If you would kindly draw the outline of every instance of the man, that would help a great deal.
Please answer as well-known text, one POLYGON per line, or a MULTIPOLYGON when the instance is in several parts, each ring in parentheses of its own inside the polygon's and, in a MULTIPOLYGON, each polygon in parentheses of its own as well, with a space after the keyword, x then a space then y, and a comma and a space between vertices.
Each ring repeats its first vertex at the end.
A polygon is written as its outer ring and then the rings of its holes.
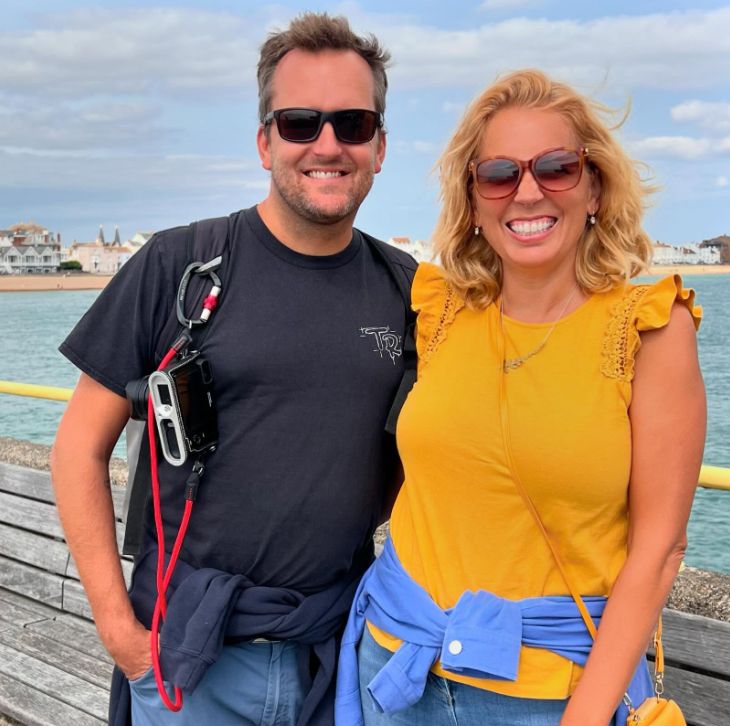
MULTIPOLYGON (((129 597, 120 571, 107 470, 111 451, 130 414, 124 385, 155 370, 171 341, 163 339, 184 266, 187 227, 159 232, 118 274, 60 348, 83 372, 61 423, 54 448, 52 468, 59 512, 102 640, 117 665, 109 723, 126 724, 130 707, 126 679, 130 681, 132 718, 135 724, 332 723, 331 692, 336 644, 358 577, 371 558, 371 537, 396 481, 397 457, 383 426, 403 373, 402 343, 407 315, 400 275, 408 288, 416 265, 412 259, 353 229, 355 215, 382 166, 386 145, 383 124, 388 56, 375 39, 355 36, 345 19, 306 13, 263 44, 258 69, 261 125, 257 137, 259 156, 271 176, 269 195, 256 207, 229 216, 229 243, 221 271, 223 294, 200 347, 213 372, 220 445, 204 459, 205 470, 168 597, 169 607, 160 638, 163 677, 184 688, 182 711, 173 714, 161 701, 151 669, 150 626, 157 593, 155 574, 157 547, 150 510, 146 512, 145 531, 129 597)), ((169 553, 183 513, 189 466, 176 469, 163 461, 159 465, 166 548, 169 553)))

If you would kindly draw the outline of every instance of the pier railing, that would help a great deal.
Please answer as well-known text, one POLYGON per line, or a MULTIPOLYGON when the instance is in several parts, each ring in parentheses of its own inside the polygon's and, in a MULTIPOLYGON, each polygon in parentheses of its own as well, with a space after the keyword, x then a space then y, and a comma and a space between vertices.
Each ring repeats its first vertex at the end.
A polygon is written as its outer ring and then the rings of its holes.
MULTIPOLYGON (((0 380, 0 394, 5 394, 66 402, 70 399, 74 389, 68 388, 56 387, 0 380)), ((730 468, 703 464, 699 475, 698 484, 702 488, 730 491, 730 468)))

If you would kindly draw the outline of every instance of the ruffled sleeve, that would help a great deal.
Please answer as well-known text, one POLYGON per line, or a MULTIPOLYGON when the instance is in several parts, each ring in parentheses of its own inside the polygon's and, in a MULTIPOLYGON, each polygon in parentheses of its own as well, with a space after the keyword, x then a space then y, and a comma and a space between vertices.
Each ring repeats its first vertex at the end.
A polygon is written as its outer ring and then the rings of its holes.
POLYGON ((420 263, 412 284, 412 308, 418 314, 417 321, 416 344, 419 361, 419 370, 431 357, 446 336, 449 327, 459 309, 465 304, 444 278, 442 267, 429 263, 420 263))
POLYGON ((602 371, 607 376, 629 382, 633 379, 635 357, 641 345, 640 333, 661 328, 668 324, 673 306, 676 302, 686 307, 692 316, 695 329, 699 328, 702 315, 702 308, 695 305, 695 290, 683 287, 680 275, 672 275, 650 285, 640 285, 628 288, 626 293, 613 307, 604 342, 604 353, 602 371))

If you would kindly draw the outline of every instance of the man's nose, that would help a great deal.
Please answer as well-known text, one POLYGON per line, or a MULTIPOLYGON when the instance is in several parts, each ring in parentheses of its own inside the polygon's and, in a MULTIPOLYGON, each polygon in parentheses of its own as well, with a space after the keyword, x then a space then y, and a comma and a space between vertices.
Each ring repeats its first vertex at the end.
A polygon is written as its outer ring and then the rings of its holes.
POLYGON ((323 156, 340 154, 341 148, 341 143, 335 133, 334 128, 331 122, 327 120, 323 125, 318 138, 312 142, 312 147, 314 152, 323 156))

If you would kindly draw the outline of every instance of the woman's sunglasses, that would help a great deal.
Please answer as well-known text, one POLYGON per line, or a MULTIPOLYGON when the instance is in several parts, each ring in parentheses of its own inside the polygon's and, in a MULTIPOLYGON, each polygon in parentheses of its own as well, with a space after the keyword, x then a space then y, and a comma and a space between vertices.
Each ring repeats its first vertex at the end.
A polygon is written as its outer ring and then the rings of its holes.
POLYGON ((342 142, 350 144, 360 144, 370 142, 378 129, 383 127, 383 115, 375 111, 363 109, 350 109, 326 112, 313 109, 299 108, 286 108, 269 112, 262 121, 265 128, 275 120, 279 135, 284 140, 295 143, 307 143, 315 141, 319 136, 324 124, 328 122, 332 124, 336 137, 342 142))
POLYGON ((470 161, 469 166, 477 192, 482 198, 492 200, 505 198, 513 194, 518 188, 525 170, 529 170, 538 186, 544 191, 553 192, 567 191, 577 186, 581 178, 585 159, 588 155, 588 150, 584 148, 579 150, 562 148, 544 151, 527 161, 518 160, 502 156, 470 161))

